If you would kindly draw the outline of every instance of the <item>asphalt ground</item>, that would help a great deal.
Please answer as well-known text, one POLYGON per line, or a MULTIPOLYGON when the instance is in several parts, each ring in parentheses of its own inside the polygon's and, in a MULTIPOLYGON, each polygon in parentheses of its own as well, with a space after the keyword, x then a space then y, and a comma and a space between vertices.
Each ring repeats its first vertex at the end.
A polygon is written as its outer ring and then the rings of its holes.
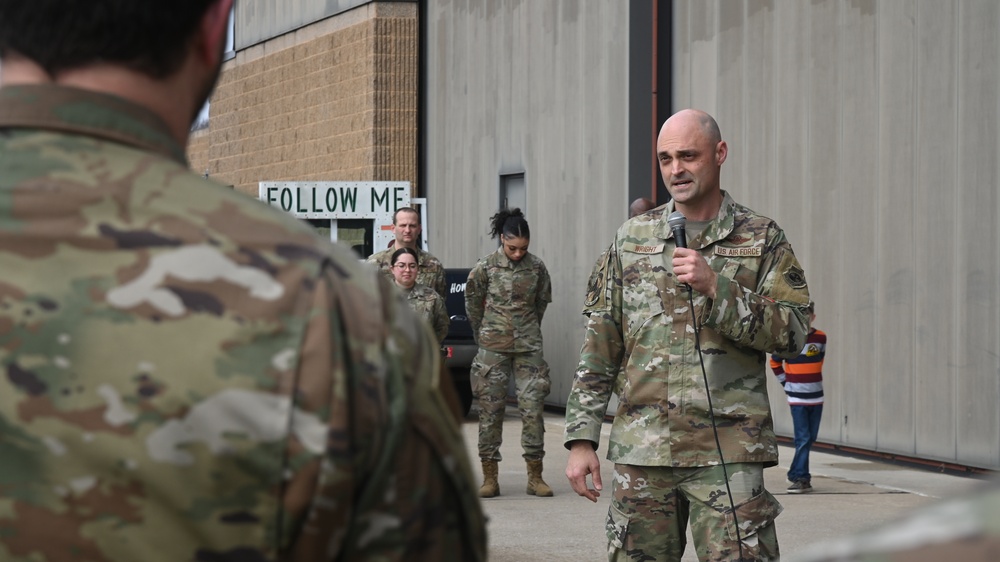
MULTIPOLYGON (((813 492, 806 494, 788 494, 785 475, 794 450, 783 443, 779 448, 779 466, 765 470, 765 486, 785 507, 776 524, 782 558, 807 552, 818 543, 872 528, 935 500, 969 492, 986 482, 985 477, 951 474, 857 456, 850 456, 814 448, 810 458, 813 492)), ((574 494, 564 474, 568 453, 563 446, 564 417, 558 413, 546 413, 544 479, 554 490, 554 498, 539 498, 525 494, 527 477, 520 444, 521 423, 514 405, 508 405, 504 425, 503 461, 499 465, 500 496, 482 500, 488 519, 490 561, 496 562, 570 562, 607 560, 604 523, 608 508, 613 464, 602 458, 602 475, 606 488, 596 504, 574 494)), ((476 478, 481 482, 481 473, 476 446, 478 425, 475 405, 462 426, 476 478)), ((610 424, 605 423, 599 454, 606 453, 610 424)), ((697 561, 690 537, 683 561, 697 561)))

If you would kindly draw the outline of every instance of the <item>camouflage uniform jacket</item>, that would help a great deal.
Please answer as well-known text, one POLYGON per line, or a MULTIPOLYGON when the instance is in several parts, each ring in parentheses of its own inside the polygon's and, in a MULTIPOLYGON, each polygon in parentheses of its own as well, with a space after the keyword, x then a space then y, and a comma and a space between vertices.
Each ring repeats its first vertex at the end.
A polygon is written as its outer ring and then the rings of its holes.
POLYGON ((408 303, 421 317, 425 319, 432 328, 439 343, 446 337, 451 322, 445 306, 443 298, 427 286, 417 283, 413 287, 407 289, 400 287, 406 296, 408 303))
POLYGON ((541 323, 546 309, 551 300, 551 281, 544 263, 534 255, 527 252, 519 262, 514 262, 505 255, 502 248, 480 259, 469 275, 465 291, 466 310, 474 335, 479 346, 490 351, 516 353, 542 351, 542 340, 541 323))
POLYGON ((440 356, 430 333, 392 287, 348 250, 322 240, 304 223, 188 171, 183 151, 157 116, 120 98, 58 86, 21 86, 0 90, 0 387, 0 561, 355 560, 437 560, 485 557, 484 527, 462 438, 437 388, 440 356))
MULTIPOLYGON (((419 268, 416 282, 431 288, 445 299, 448 295, 443 265, 437 258, 420 248, 416 248, 419 268)), ((381 272, 391 281, 393 280, 391 260, 392 256, 398 248, 392 247, 371 255, 367 261, 378 266, 381 272)))
MULTIPOLYGON (((719 464, 691 317, 688 293, 672 273, 673 237, 665 219, 673 210, 672 203, 623 223, 587 297, 584 312, 588 317, 581 359, 567 405, 566 443, 580 438, 598 444, 602 420, 613 391, 620 397, 612 428, 608 458, 616 463, 651 466, 695 467, 719 464)), ((688 247, 699 250, 718 275, 715 300, 695 292, 694 303, 715 417, 726 462, 761 462, 771 466, 777 462, 777 451, 766 387, 766 352, 792 357, 802 349, 809 328, 806 310, 809 297, 804 275, 782 230, 773 221, 735 203, 726 193, 718 215, 688 247)))

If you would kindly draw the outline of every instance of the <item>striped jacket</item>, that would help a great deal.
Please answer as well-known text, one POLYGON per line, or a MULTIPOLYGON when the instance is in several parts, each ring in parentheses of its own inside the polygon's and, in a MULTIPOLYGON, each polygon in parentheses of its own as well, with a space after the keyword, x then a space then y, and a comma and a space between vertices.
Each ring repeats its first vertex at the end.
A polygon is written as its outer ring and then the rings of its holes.
POLYGON ((777 378, 784 388, 790 405, 816 405, 823 404, 822 368, 825 356, 827 338, 825 333, 816 329, 812 329, 807 338, 806 344, 801 353, 795 358, 783 360, 772 354, 770 361, 770 366, 777 378))

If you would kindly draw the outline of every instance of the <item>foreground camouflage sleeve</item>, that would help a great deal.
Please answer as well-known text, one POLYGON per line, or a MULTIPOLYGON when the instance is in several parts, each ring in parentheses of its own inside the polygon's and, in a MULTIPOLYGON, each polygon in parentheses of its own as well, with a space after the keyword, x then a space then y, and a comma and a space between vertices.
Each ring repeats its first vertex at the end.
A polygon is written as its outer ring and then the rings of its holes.
POLYGON ((458 427, 442 403, 438 347, 386 280, 346 248, 329 244, 299 220, 187 171, 181 147, 157 146, 170 137, 156 116, 118 97, 49 85, 22 90, 0 87, 0 119, 42 120, 45 130, 22 126, 4 128, 0 138, 0 394, 0 560, 113 562, 359 560, 375 561, 484 559, 485 545, 482 515, 458 427))
POLYGON ((804 347, 809 329, 809 320, 806 308, 809 302, 809 293, 803 270, 782 231, 772 222, 767 225, 768 230, 766 246, 763 251, 763 258, 755 288, 742 285, 725 271, 717 275, 716 297, 703 311, 701 322, 705 327, 715 330, 738 345, 777 355, 782 358, 796 357, 804 347))
POLYGON ((612 394, 624 353, 621 310, 622 306, 622 292, 621 267, 615 245, 612 245, 605 254, 598 268, 591 276, 591 285, 588 290, 583 313, 587 318, 587 322, 580 360, 566 407, 566 427, 564 439, 567 448, 571 441, 583 439, 594 442, 595 451, 599 442, 605 413, 612 394))
POLYGON ((474 338, 477 343, 479 342, 479 334, 485 312, 485 302, 488 289, 488 278, 485 269, 485 265, 482 260, 471 270, 467 281, 465 295, 466 314, 469 320, 474 338))
POLYGON ((345 291, 328 275, 316 292, 314 311, 303 344, 298 390, 304 407, 327 418, 326 451, 322 458, 307 462, 285 488, 284 504, 288 514, 289 532, 298 529, 298 537, 291 546, 295 560, 344 559, 391 561, 485 560, 485 528, 461 434, 450 414, 440 389, 440 355, 431 334, 388 283, 379 282, 377 300, 359 291, 345 291))

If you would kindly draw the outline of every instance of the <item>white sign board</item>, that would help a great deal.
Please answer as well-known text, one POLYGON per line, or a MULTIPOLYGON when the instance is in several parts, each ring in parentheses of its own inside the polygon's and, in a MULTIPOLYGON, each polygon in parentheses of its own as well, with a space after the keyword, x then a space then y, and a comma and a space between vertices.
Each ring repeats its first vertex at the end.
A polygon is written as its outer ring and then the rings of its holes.
POLYGON ((370 219, 374 221, 373 242, 376 251, 386 247, 394 238, 391 228, 393 215, 398 208, 411 206, 410 182, 259 182, 259 199, 269 205, 283 210, 303 219, 331 219, 331 238, 336 240, 336 219, 370 219))
POLYGON ((269 205, 278 207, 301 218, 373 218, 384 213, 393 214, 398 208, 410 205, 410 182, 259 182, 259 198, 269 205))

